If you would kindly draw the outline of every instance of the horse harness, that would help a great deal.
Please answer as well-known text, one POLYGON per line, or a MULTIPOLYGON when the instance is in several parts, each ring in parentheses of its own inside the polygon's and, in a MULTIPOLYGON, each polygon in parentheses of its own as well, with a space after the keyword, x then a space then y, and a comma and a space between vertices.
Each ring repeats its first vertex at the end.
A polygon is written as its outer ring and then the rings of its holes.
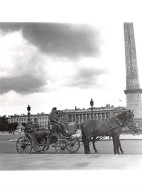
MULTIPOLYGON (((113 120, 114 120, 119 124, 117 126, 113 127, 111 125, 109 121, 110 120, 112 119, 106 119, 107 124, 109 129, 110 129, 111 132, 113 132, 113 130, 119 128, 117 127, 122 127, 120 128, 125 127, 130 125, 124 121, 126 119, 121 120, 117 117, 113 118, 113 120)), ((95 139, 99 141, 101 139, 105 138, 106 134, 106 132, 104 132, 104 135, 100 137, 98 137, 95 139)), ((126 116, 127 116, 127 115, 126 114, 126 116)))
MULTIPOLYGON (((113 127, 111 125, 109 121, 111 119, 106 119, 108 126, 111 132, 113 132, 113 130, 119 128, 117 127, 122 127, 120 128, 127 126, 125 125, 129 126, 128 125, 125 121, 124 123, 124 119, 122 120, 121 120, 116 117, 112 119, 114 120, 119 124, 117 126, 113 127)), ((102 135, 103 139, 105 136, 105 132, 103 137, 102 135)))
MULTIPOLYGON (((117 127, 122 127, 123 126, 123 122, 122 124, 121 121, 117 118, 115 118, 115 122, 116 120, 118 124, 119 125, 115 127, 111 127, 109 120, 110 119, 106 119, 108 126, 111 132, 115 129, 119 128, 117 127)), ((104 135, 100 137, 96 138, 97 141, 101 139, 104 139, 106 135, 104 132, 104 135)))
POLYGON ((109 128, 110 128, 110 131, 114 131, 113 130, 118 128, 119 127, 123 127, 125 125, 117 118, 115 118, 115 121, 119 124, 117 126, 113 127, 110 125, 109 119, 106 120, 109 128))

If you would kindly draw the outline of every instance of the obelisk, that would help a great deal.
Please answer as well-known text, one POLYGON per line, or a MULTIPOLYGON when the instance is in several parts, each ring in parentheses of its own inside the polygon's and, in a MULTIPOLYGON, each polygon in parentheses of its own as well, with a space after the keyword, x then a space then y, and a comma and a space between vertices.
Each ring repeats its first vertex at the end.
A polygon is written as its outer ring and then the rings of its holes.
POLYGON ((127 110, 128 109, 133 110, 134 112, 135 118, 142 118, 142 104, 141 97, 142 89, 140 89, 139 78, 137 62, 136 53, 135 41, 134 32, 133 23, 124 23, 124 31, 125 49, 125 54, 126 72, 126 90, 124 91, 126 95, 127 110))

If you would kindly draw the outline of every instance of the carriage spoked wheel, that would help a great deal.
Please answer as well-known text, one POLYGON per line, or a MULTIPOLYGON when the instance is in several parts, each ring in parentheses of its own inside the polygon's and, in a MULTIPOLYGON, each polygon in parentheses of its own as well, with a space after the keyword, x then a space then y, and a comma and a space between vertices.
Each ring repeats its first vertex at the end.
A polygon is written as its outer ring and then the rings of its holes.
POLYGON ((42 152, 43 151, 47 151, 49 149, 50 145, 50 138, 48 136, 46 139, 46 145, 43 146, 42 144, 40 147, 42 152))
POLYGON ((66 146, 66 140, 64 139, 59 139, 55 144, 55 149, 56 153, 61 154, 65 154, 69 152, 66 146))
POLYGON ((80 147, 80 143, 79 139, 72 139, 68 141, 67 140, 66 146, 67 150, 71 153, 74 153, 78 151, 80 147))
POLYGON ((40 148, 40 151, 47 151, 49 149, 49 145, 47 144, 46 146, 42 146, 41 144, 40 148))
POLYGON ((35 144, 33 147, 34 151, 38 152, 45 151, 49 149, 48 146, 39 145, 35 144))
POLYGON ((33 149, 37 152, 45 151, 49 149, 50 145, 50 140, 48 137, 45 144, 47 145, 40 145, 35 143, 33 146, 33 149))
POLYGON ((30 139, 27 137, 23 136, 19 138, 18 137, 16 144, 16 149, 18 153, 23 154, 27 154, 31 153, 32 149, 32 143, 30 139))
POLYGON ((49 149, 48 146, 41 146, 41 151, 45 151, 49 149))
POLYGON ((35 152, 40 152, 45 148, 42 146, 40 146, 36 144, 32 147, 35 152))

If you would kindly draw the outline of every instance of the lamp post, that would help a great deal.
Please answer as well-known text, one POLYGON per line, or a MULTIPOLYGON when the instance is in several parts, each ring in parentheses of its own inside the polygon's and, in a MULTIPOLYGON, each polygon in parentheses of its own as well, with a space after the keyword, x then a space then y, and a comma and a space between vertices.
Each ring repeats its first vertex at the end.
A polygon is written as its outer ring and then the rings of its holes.
POLYGON ((68 115, 68 111, 69 110, 65 109, 64 116, 64 122, 66 130, 67 130, 68 126, 68 119, 69 121, 68 115))
POLYGON ((90 103, 91 109, 91 119, 93 119, 93 108, 94 102, 92 98, 91 99, 90 103))
POLYGON ((30 121, 30 112, 31 108, 29 104, 27 108, 28 114, 28 122, 27 123, 31 122, 30 121))

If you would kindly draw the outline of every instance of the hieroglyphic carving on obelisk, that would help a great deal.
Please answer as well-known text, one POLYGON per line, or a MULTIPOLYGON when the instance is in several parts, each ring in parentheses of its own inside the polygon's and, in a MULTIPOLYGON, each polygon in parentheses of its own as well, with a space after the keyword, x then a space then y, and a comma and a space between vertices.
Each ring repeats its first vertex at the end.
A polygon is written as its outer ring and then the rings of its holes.
POLYGON ((124 30, 125 48, 125 53, 126 71, 126 90, 124 91, 126 95, 127 108, 133 110, 135 115, 135 118, 142 118, 142 104, 141 97, 142 89, 140 89, 139 78, 137 62, 136 54, 135 41, 134 32, 133 23, 124 23, 124 30))

